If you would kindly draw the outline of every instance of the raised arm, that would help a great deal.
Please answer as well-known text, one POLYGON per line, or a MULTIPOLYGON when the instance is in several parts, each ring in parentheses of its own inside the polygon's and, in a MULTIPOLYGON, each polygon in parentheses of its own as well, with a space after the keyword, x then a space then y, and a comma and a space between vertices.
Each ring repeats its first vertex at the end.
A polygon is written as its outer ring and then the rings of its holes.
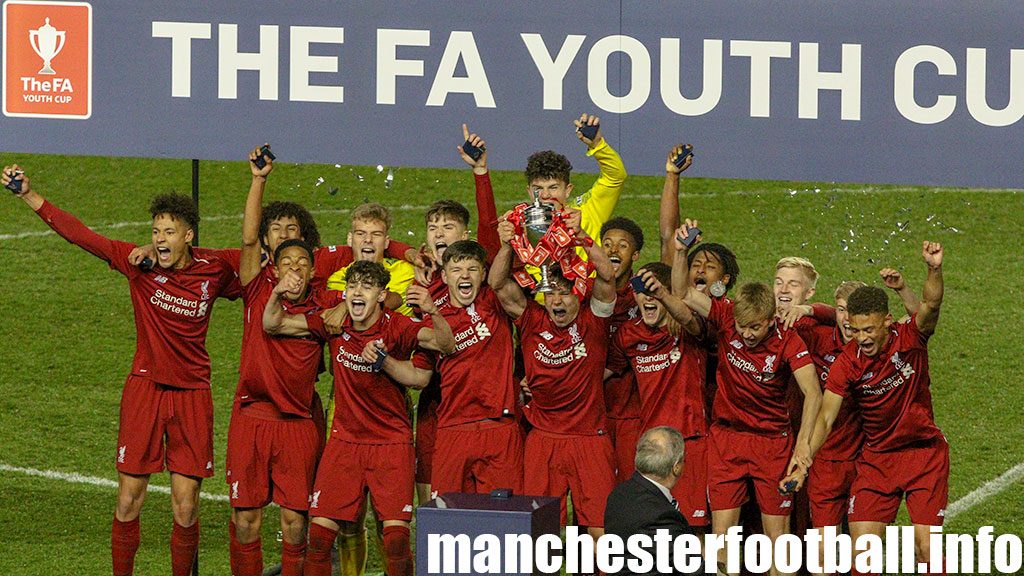
POLYGON ((676 166, 675 161, 688 149, 692 149, 692 145, 678 144, 669 152, 665 167, 666 173, 661 199, 659 214, 659 228, 661 243, 661 262, 672 266, 674 259, 675 251, 673 239, 675 232, 679 225, 680 199, 679 195, 681 172, 685 171, 692 164, 693 154, 688 155, 681 166, 676 166))
POLYGON ((455 351, 455 341, 453 333, 449 324, 436 305, 428 290, 421 286, 412 283, 407 289, 406 300, 406 305, 419 307, 422 312, 430 316, 433 324, 433 328, 424 327, 420 329, 417 335, 419 348, 449 354, 455 351))
POLYGON ((22 200, 55 232, 69 242, 110 263, 112 267, 123 273, 127 273, 128 268, 127 253, 130 245, 114 241, 93 231, 74 216, 46 201, 42 196, 32 189, 28 176, 24 174, 18 165, 4 166, 0 179, 5 187, 14 179, 21 181, 21 192, 15 194, 22 200), (123 257, 118 254, 117 244, 126 247, 123 257))
POLYGON ((462 145, 455 147, 460 156, 472 169, 474 175, 475 193, 478 220, 477 229, 477 240, 484 248, 487 254, 488 264, 492 263, 495 256, 500 249, 500 241, 495 224, 497 220, 497 212, 494 195, 487 165, 488 156, 485 141, 476 134, 470 132, 466 124, 462 124, 462 129, 464 141, 481 150, 482 154, 475 160, 464 150, 462 145))
MULTIPOLYGON (((583 213, 583 220, 588 234, 593 238, 600 238, 600 228, 611 216, 615 209, 627 176, 626 170, 621 158, 615 150, 608 144, 599 128, 593 140, 587 139, 581 132, 577 131, 578 138, 588 146, 587 155, 593 157, 598 162, 600 174, 597 180, 588 193, 585 202, 579 207, 583 213)), ((576 127, 600 125, 599 117, 583 114, 574 123, 576 127)))
POLYGON ((305 316, 301 315, 289 314, 284 310, 281 300, 282 295, 287 292, 297 292, 302 288, 303 283, 297 272, 289 271, 273 289, 263 314, 263 328, 269 335, 278 336, 305 337, 311 335, 305 316))
POLYGON ((661 302, 670 316, 688 333, 695 336, 700 335, 702 326, 688 306, 680 299, 666 289, 652 272, 648 270, 644 270, 641 275, 648 293, 654 298, 661 302))
POLYGON ((249 165, 252 176, 251 184, 246 200, 242 230, 242 240, 241 255, 239 267, 239 279, 243 287, 252 281, 261 271, 261 262, 262 248, 259 236, 260 221, 262 216, 262 205, 267 176, 273 169, 273 160, 268 156, 264 156, 265 164, 262 169, 254 162, 263 155, 261 148, 257 147, 249 153, 249 165))
MULTIPOLYGON (((596 303, 600 303, 613 308, 616 300, 617 294, 615 282, 615 269, 603 247, 591 241, 584 249, 590 262, 594 265, 596 274, 591 301, 592 305, 596 303)), ((586 232, 581 229, 577 231, 577 237, 587 238, 586 232)))
POLYGON ((933 334, 937 324, 944 291, 944 283, 942 273, 943 248, 938 242, 923 241, 922 256, 928 268, 928 272, 922 292, 922 300, 915 317, 918 329, 926 336, 933 334))
POLYGON ((504 218, 498 225, 498 230, 501 246, 488 273, 488 283, 494 291, 507 314, 514 319, 518 319, 523 313, 527 305, 527 300, 522 290, 511 277, 511 272, 513 251, 510 242, 514 234, 514 226, 504 218))
POLYGON ((672 242, 676 251, 672 267, 672 292, 680 297, 688 307, 703 318, 707 318, 711 310, 711 298, 707 295, 690 286, 689 276, 688 247, 680 240, 687 237, 691 228, 698 228, 698 221, 688 219, 674 232, 672 242))
POLYGON ((884 284, 898 294, 902 301, 907 315, 912 316, 918 312, 921 303, 916 294, 907 285, 900 271, 892 268, 884 268, 879 272, 884 284))

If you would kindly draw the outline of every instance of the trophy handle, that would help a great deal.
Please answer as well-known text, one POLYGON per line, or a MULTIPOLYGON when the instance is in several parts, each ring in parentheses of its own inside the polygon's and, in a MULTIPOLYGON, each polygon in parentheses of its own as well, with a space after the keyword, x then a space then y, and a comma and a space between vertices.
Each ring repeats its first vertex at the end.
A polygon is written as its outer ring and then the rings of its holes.
POLYGON ((30 44, 34 51, 40 59, 45 59, 37 47, 37 43, 36 39, 38 36, 38 30, 29 30, 29 36, 30 44))
POLYGON ((57 33, 57 35, 60 41, 59 44, 55 50, 51 60, 57 56, 61 51, 65 44, 66 38, 66 31, 61 31, 57 33))

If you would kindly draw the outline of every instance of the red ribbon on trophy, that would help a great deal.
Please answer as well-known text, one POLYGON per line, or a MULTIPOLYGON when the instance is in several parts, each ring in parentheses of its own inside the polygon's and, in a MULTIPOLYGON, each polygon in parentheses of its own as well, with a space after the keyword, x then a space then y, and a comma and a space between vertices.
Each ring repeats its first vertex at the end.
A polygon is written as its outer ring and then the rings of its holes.
MULTIPOLYGON (((574 249, 578 246, 591 246, 594 242, 588 237, 577 239, 566 223, 566 212, 557 210, 553 211, 550 226, 536 244, 532 245, 527 235, 525 211, 535 205, 527 203, 523 203, 516 206, 506 219, 514 226, 515 234, 510 243, 520 260, 525 263, 540 267, 546 262, 557 262, 564 277, 574 283, 573 292, 582 299, 587 293, 587 280, 594 268, 590 262, 580 257, 574 249)), ((524 269, 513 271, 513 277, 522 288, 535 288, 536 280, 524 269)))

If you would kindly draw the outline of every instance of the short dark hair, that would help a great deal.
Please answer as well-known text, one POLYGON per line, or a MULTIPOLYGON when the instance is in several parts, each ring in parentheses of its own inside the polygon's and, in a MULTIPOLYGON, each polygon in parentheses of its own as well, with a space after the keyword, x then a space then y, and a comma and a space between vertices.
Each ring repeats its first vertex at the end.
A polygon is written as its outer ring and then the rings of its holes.
POLYGON ((446 266, 450 262, 459 262, 463 260, 472 259, 476 260, 482 265, 486 265, 487 259, 487 254, 485 249, 477 242, 470 240, 460 240, 449 246, 444 252, 442 259, 442 266, 446 266))
POLYGON ((367 283, 375 287, 382 288, 386 288, 390 281, 391 276, 381 263, 360 260, 352 263, 347 270, 345 276, 346 284, 361 283, 367 283))
POLYGON ((533 153, 528 159, 525 174, 528 184, 539 179, 551 179, 560 180, 568 184, 570 181, 570 175, 572 166, 568 159, 563 155, 550 150, 533 153))
POLYGON ((650 271, 665 288, 667 290, 671 293, 671 280, 672 270, 671 266, 659 261, 653 261, 645 264, 638 269, 637 276, 642 275, 644 271, 650 271))
POLYGON ((607 232, 611 230, 620 230, 630 235, 633 239, 637 251, 642 250, 644 243, 644 235, 642 230, 638 224, 629 218, 621 217, 616 217, 609 220, 603 224, 600 230, 600 237, 602 240, 607 232))
POLYGON ((550 284, 558 285, 563 289, 569 292, 571 292, 575 286, 575 282, 566 277, 560 265, 556 263, 548 266, 548 279, 550 284))
POLYGON ((193 231, 197 230, 200 219, 198 209, 192 198, 183 194, 171 192, 154 197, 151 202, 150 209, 151 217, 155 218, 159 215, 167 215, 174 219, 182 221, 193 231))
POLYGON ((847 311, 850 316, 859 315, 867 315, 875 313, 889 314, 888 294, 881 288, 873 286, 864 286, 853 291, 849 296, 847 300, 847 311))
MULTIPOLYGON (((303 206, 295 202, 279 201, 272 201, 263 208, 259 231, 260 242, 263 243, 263 238, 267 235, 271 223, 282 218, 294 218, 299 226, 301 236, 310 247, 315 248, 321 246, 321 241, 317 226, 311 213, 303 206)), ((270 247, 264 246, 265 250, 270 247)))
POLYGON ((468 227, 470 220, 470 214, 467 208, 462 204, 454 200, 448 199, 443 199, 437 201, 430 205, 425 215, 425 221, 428 225, 434 219, 444 217, 458 222, 468 227))
POLYGON ((281 253, 286 249, 295 246, 301 247, 303 249, 308 253, 310 264, 314 264, 314 252, 312 247, 305 241, 301 239, 288 239, 279 244, 274 253, 274 262, 278 262, 281 253))
POLYGON ((735 254, 726 246, 716 243, 705 242, 698 245, 688 252, 687 261, 688 266, 692 266, 693 261, 698 254, 702 252, 708 252, 722 265, 724 274, 729 276, 729 280, 726 284, 726 289, 729 290, 734 286, 739 276, 740 271, 735 254))

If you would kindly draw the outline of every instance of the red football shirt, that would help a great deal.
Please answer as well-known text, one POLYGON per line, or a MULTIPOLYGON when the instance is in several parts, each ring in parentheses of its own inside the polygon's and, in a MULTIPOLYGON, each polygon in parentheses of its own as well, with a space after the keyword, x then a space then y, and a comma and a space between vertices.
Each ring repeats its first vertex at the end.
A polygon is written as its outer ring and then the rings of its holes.
POLYGON ((531 401, 522 410, 533 427, 547 432, 571 435, 601 435, 606 427, 603 382, 609 338, 608 319, 595 316, 588 303, 583 303, 575 320, 564 328, 558 328, 550 318, 545 308, 531 299, 523 313, 515 322, 519 332, 527 380, 532 396, 531 401))
MULTIPOLYGON (((271 270, 265 268, 243 290, 243 301, 245 305, 239 381, 235 399, 242 404, 257 402, 271 402, 281 413, 309 418, 311 415, 311 403, 323 354, 323 339, 315 336, 307 338, 273 337, 263 330, 263 313, 278 281, 271 270)), ((320 312, 341 303, 341 293, 314 289, 303 302, 295 303, 281 299, 284 309, 290 314, 303 315, 314 334, 324 334, 320 312)))
MULTIPOLYGON (((391 444, 412 442, 412 424, 406 401, 406 388, 393 380, 384 372, 373 372, 371 363, 360 356, 367 343, 381 338, 389 355, 399 359, 408 359, 417 348, 419 329, 429 326, 395 312, 384 310, 375 324, 364 331, 355 331, 352 326, 351 317, 346 317, 341 335, 328 335, 324 332, 315 332, 318 337, 329 339, 334 379, 335 414, 331 431, 344 441, 361 444, 391 444)), ((318 327, 310 326, 312 332, 322 328, 322 322, 318 327)))
POLYGON ((640 318, 622 325, 614 336, 608 359, 608 368, 618 373, 631 367, 635 375, 641 403, 641 430, 647 430, 662 425, 674 427, 687 439, 706 435, 705 401, 703 395, 706 353, 701 344, 688 335, 681 337, 672 336, 667 329, 651 328, 640 318))
POLYGON ((456 307, 449 302, 440 308, 455 335, 456 347, 454 352, 439 359, 438 370, 441 375, 441 402, 438 408, 438 428, 446 427, 514 415, 517 389, 513 379, 513 345, 511 324, 496 295, 489 286, 484 284, 472 305, 465 308, 456 307))
POLYGON ((755 348, 748 348, 736 328, 731 299, 712 299, 708 320, 711 328, 716 334, 718 355, 717 391, 713 408, 713 422, 741 431, 775 435, 790 432, 791 425, 786 402, 786 392, 792 372, 813 363, 804 343, 794 329, 783 331, 776 322, 766 337, 755 348))
POLYGON ((845 398, 853 397, 860 408, 867 449, 877 452, 894 451, 913 443, 941 437, 942 433, 934 421, 931 397, 927 347, 928 338, 917 328, 915 315, 908 323, 893 323, 889 337, 881 352, 873 358, 863 355, 855 341, 849 342, 833 365, 827 381, 827 389, 845 398))
MULTIPOLYGON (((615 419, 628 419, 640 417, 640 399, 634 374, 627 370, 610 377, 605 381, 604 390, 605 401, 608 417, 615 419)), ((622 324, 639 317, 639 308, 636 303, 633 290, 631 284, 627 282, 625 286, 618 291, 613 314, 610 319, 610 333, 614 335, 622 324)), ((594 279, 589 279, 588 284, 592 291, 594 279)))
POLYGON ((73 216, 45 201, 37 213, 53 230, 66 239, 107 262, 109 266, 127 277, 133 306, 136 329, 136 349, 131 373, 166 386, 185 389, 204 389, 210 387, 210 361, 205 345, 211 304, 218 297, 238 298, 240 287, 236 274, 226 262, 217 258, 204 258, 195 254, 190 264, 179 270, 156 267, 146 272, 128 263, 128 255, 137 245, 109 239, 92 231, 73 216))
MULTIPOLYGON (((831 434, 815 457, 822 460, 845 461, 854 461, 860 451, 864 441, 863 428, 855 402, 844 402, 834 422, 831 434)), ((799 333, 807 345, 822 387, 824 390, 832 366, 844 347, 839 327, 820 324, 815 321, 806 323, 798 322, 796 326, 799 333)))

